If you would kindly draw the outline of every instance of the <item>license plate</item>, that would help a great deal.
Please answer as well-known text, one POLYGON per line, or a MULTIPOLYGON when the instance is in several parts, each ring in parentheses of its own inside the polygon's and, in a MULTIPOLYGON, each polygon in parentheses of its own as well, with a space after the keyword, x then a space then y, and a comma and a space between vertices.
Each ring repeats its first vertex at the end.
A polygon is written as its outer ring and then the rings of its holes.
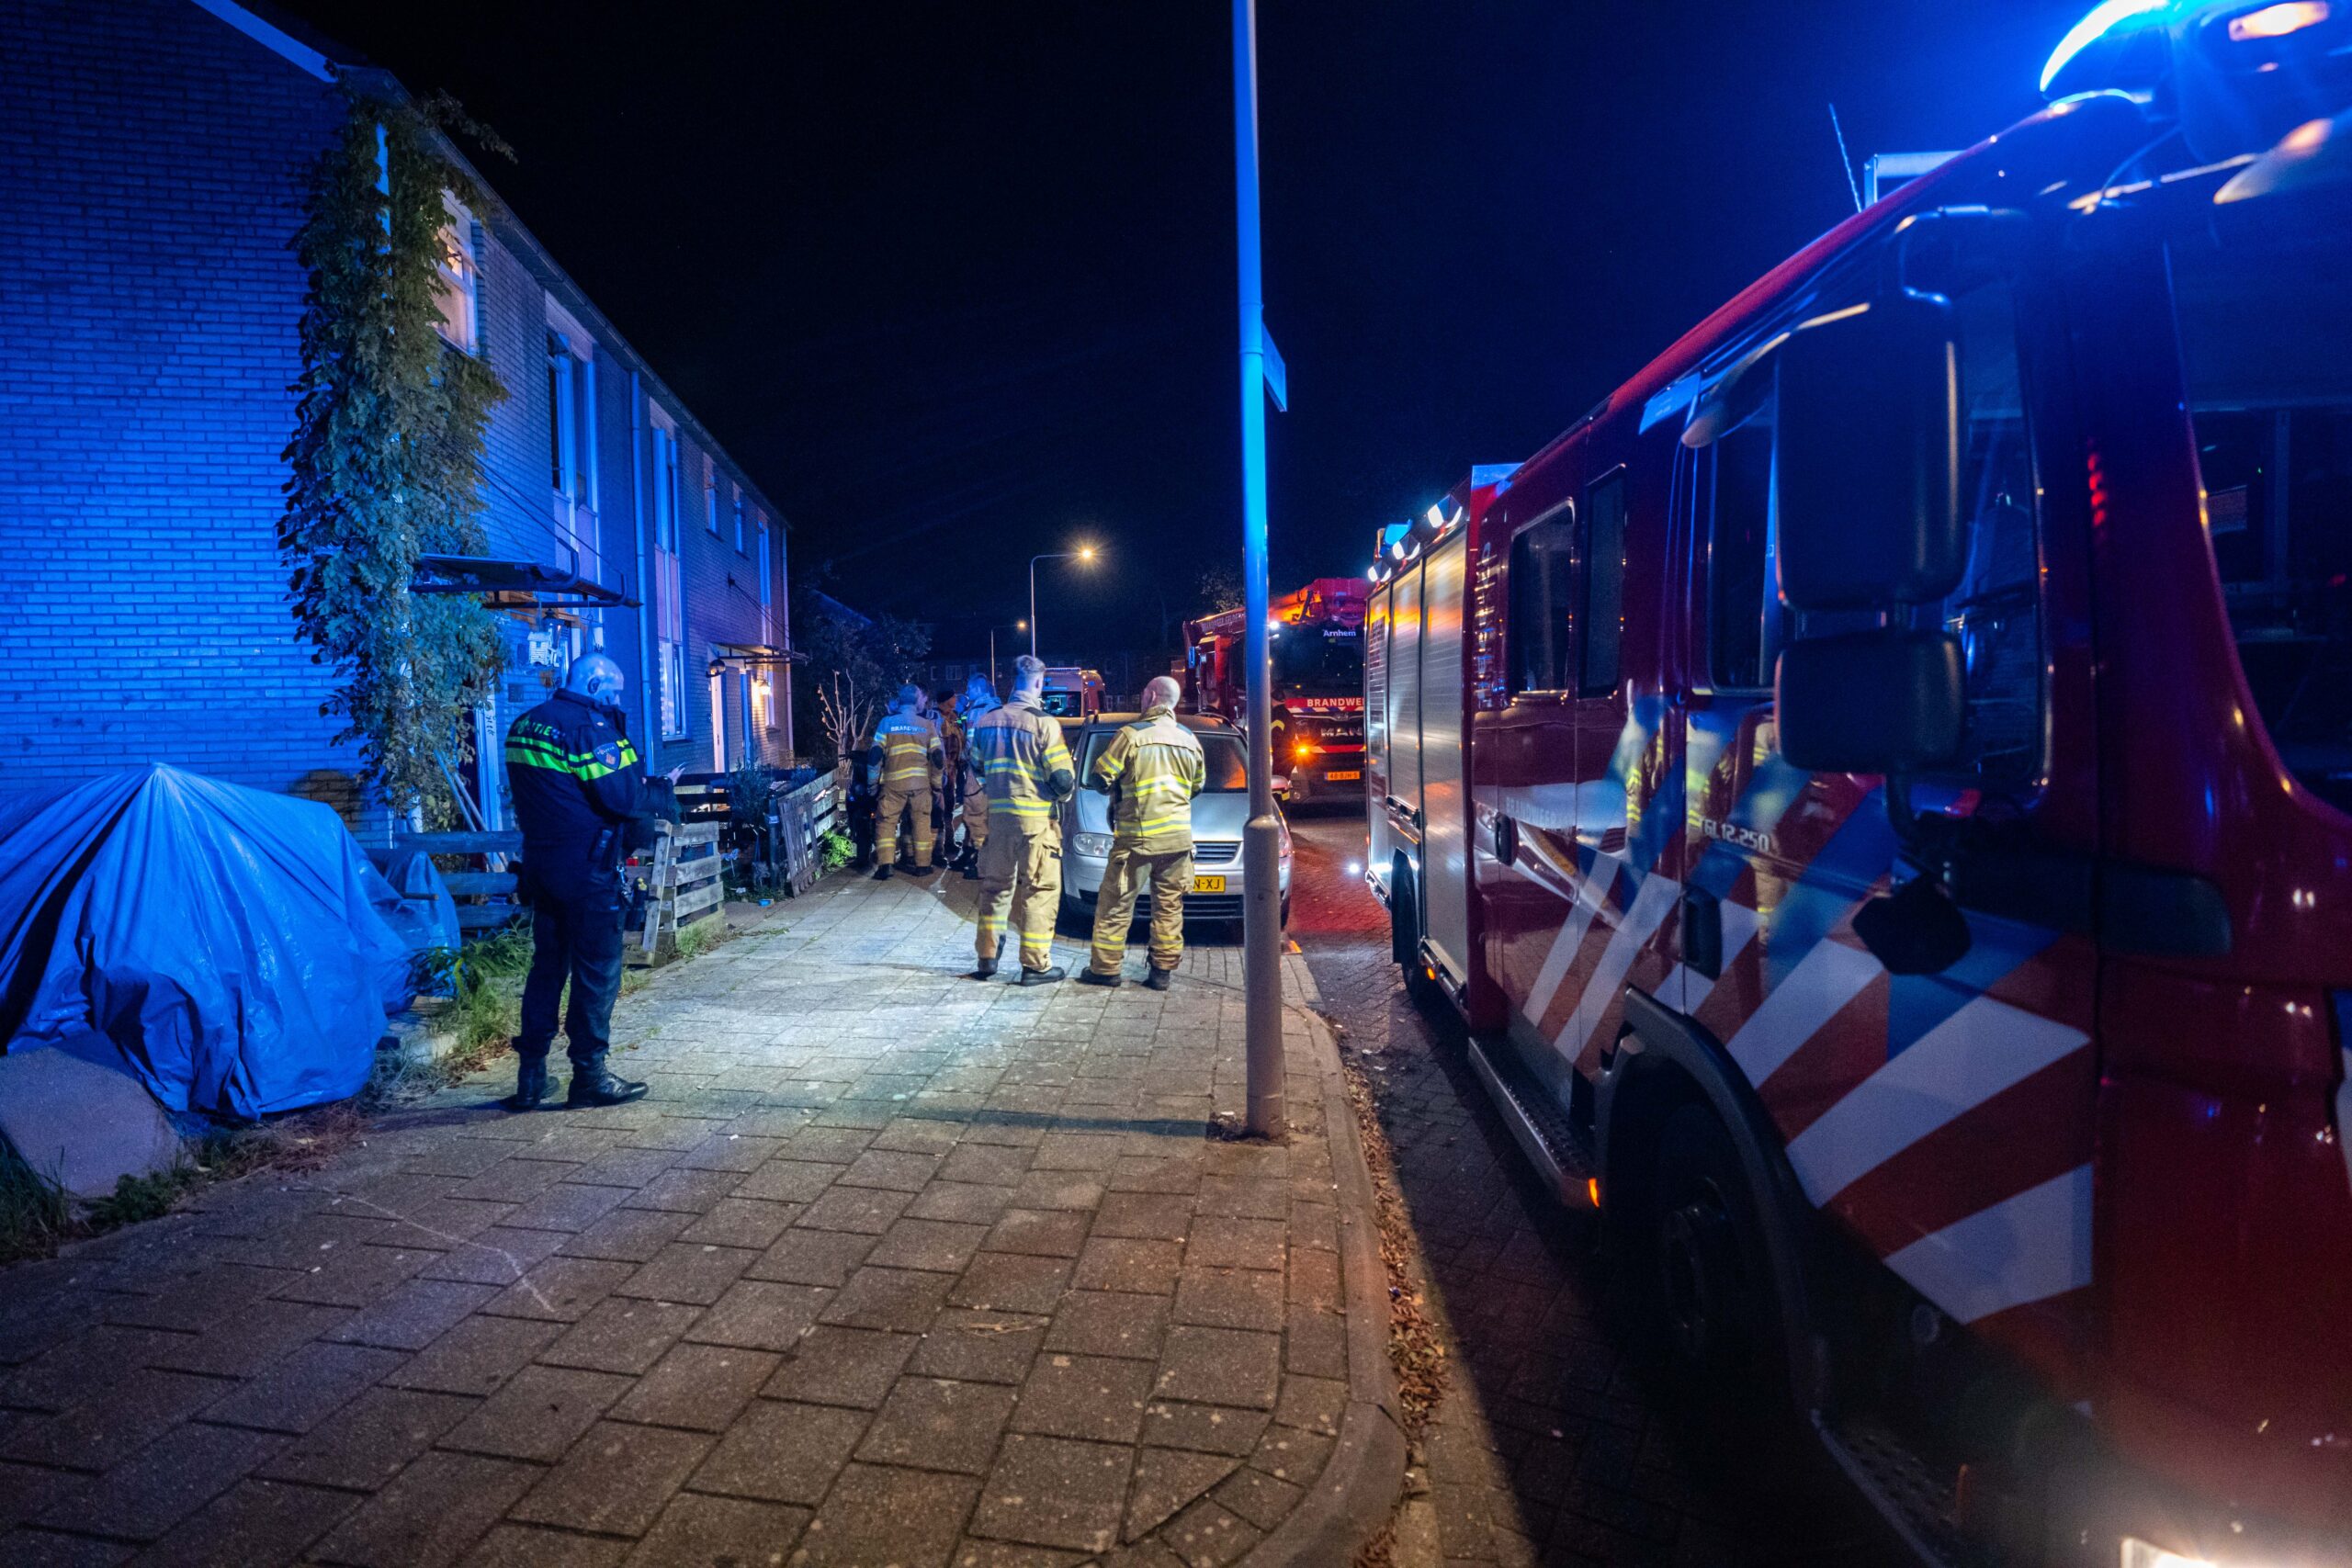
POLYGON ((1226 879, 1223 875, 1204 876, 1194 877, 1192 890, 1196 893, 1210 894, 1222 894, 1226 889, 1226 879))
POLYGON ((1360 782, 1362 778, 1362 771, 1330 771, 1325 776, 1329 782, 1360 782))

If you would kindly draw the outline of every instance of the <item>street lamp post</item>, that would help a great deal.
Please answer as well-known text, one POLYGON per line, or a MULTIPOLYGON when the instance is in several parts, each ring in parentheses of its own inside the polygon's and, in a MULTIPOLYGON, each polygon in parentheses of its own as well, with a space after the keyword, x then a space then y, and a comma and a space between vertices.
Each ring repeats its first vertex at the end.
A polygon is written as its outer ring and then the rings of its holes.
POLYGON ((1032 657, 1038 657, 1038 645, 1035 569, 1039 560, 1074 558, 1090 564, 1095 558, 1096 552, 1093 546, 1084 546, 1073 551, 1043 553, 1033 557, 1030 563, 1030 616, 1026 624, 1030 632, 1032 657))
POLYGON ((1253 1135, 1279 1140, 1286 1133, 1280 961, 1280 825, 1273 804, 1269 658, 1265 397, 1282 396, 1280 380, 1271 378, 1263 315, 1258 175, 1255 0, 1232 0, 1242 448, 1250 812, 1243 845, 1247 1130, 1253 1135))

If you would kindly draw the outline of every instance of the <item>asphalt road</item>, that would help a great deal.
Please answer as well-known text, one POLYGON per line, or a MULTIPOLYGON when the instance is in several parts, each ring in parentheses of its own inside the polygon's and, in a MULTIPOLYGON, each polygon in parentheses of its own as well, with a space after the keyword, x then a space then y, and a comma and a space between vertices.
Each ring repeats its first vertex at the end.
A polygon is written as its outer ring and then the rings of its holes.
POLYGON ((1767 1465, 1757 1452, 1728 1451, 1715 1413, 1663 1396, 1601 1309, 1605 1280, 1589 1221, 1566 1214, 1538 1182, 1465 1063, 1455 1021, 1424 1013, 1407 998, 1388 953, 1386 914, 1360 880, 1365 834, 1361 812, 1311 807, 1295 815, 1292 935, 1305 953, 1329 1010, 1346 1029, 1341 1045, 1369 1081, 1393 1155, 1427 1296, 1445 1342, 1453 1378, 1424 1446, 1436 1541, 1399 1540, 1398 1560, 1506 1563, 1796 1564, 1853 1568, 1899 1560, 1860 1499, 1830 1476, 1806 1437, 1792 1429, 1767 1465))

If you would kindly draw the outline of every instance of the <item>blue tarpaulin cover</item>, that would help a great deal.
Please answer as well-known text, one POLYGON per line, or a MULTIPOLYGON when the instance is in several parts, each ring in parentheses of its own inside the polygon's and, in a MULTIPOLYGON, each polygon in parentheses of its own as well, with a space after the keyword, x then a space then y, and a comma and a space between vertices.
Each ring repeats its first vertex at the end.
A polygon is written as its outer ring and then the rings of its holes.
POLYGON ((92 1029, 112 1041, 128 1070, 169 1110, 243 1119, 349 1097, 365 1086, 389 1013, 403 1005, 411 986, 411 915, 329 807, 153 764, 0 805, 0 1037, 11 1051, 59 1043, 92 1029))

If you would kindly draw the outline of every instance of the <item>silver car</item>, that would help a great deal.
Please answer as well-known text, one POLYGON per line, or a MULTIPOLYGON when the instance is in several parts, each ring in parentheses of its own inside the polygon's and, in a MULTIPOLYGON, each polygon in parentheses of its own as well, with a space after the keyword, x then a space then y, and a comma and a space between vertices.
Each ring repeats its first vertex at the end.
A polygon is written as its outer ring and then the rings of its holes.
MULTIPOLYGON (((1235 727, 1215 715, 1181 714, 1176 717, 1197 733, 1203 744, 1206 778, 1204 791, 1193 801, 1194 884, 1183 908, 1188 920, 1239 920, 1244 911, 1241 844, 1250 809, 1245 738, 1235 727)), ((1112 845, 1109 796, 1081 786, 1063 809, 1063 911, 1075 923, 1091 923, 1112 845)), ((1098 714, 1066 733, 1082 786, 1115 732, 1141 717, 1140 714, 1098 714)), ((1282 918, 1286 925, 1289 914, 1293 852, 1289 831, 1277 805, 1276 815, 1282 825, 1280 875, 1282 918)), ((1148 917, 1150 900, 1147 890, 1137 899, 1137 919, 1148 917)))

